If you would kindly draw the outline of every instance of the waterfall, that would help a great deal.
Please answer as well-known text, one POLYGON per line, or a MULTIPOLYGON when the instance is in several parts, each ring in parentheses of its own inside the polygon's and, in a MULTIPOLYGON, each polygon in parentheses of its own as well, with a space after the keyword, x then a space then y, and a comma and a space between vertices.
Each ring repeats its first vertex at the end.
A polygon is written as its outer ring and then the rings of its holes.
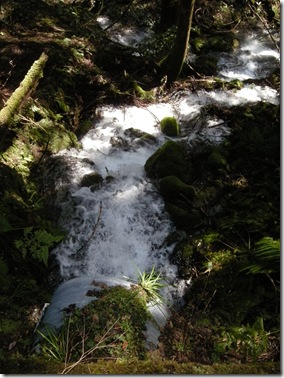
MULTIPOLYGON (((159 128, 159 121, 166 116, 173 116, 178 119, 181 129, 180 136, 172 139, 177 140, 185 140, 190 146, 197 137, 211 143, 220 143, 231 131, 223 120, 208 117, 201 133, 191 123, 206 105, 213 104, 232 106, 263 101, 279 104, 278 92, 268 86, 245 84, 241 90, 219 90, 191 92, 186 90, 170 97, 168 101, 141 107, 131 106, 102 106, 98 111, 93 127, 81 140, 82 150, 73 149, 62 151, 56 155, 71 163, 66 165, 71 177, 68 184, 57 179, 57 189, 65 185, 68 195, 60 199, 61 213, 59 223, 66 231, 69 236, 52 252, 59 264, 61 276, 65 282, 59 286, 47 311, 44 321, 58 325, 59 314, 63 307, 75 302, 79 307, 87 305, 86 289, 94 279, 106 280, 110 286, 119 282, 127 286, 128 279, 137 280, 138 272, 149 271, 154 266, 161 274, 168 287, 163 293, 169 304, 181 295, 184 282, 179 282, 177 275, 177 267, 168 261, 175 244, 166 243, 167 237, 176 229, 165 209, 163 200, 152 181, 145 175, 144 166, 147 159, 169 138, 162 134, 159 128), (101 179, 99 183, 90 187, 82 185, 82 180, 85 175, 97 173, 101 179)), ((239 50, 231 54, 221 54, 219 61, 219 76, 228 80, 260 77, 268 75, 268 66, 280 58, 268 42, 268 37, 259 39, 255 33, 245 38, 239 50)))

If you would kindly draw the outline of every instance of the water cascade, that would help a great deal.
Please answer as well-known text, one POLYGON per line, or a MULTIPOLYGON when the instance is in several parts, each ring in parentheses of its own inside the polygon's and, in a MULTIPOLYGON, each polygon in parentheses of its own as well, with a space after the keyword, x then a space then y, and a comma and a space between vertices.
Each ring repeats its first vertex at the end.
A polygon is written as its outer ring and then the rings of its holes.
MULTIPOLYGON (((60 273, 64 282, 58 287, 42 321, 59 326, 61 321, 61 310, 72 302, 81 307, 85 306, 89 300, 85 294, 94 279, 104 280, 108 285, 129 285, 129 279, 136 281, 138 272, 149 271, 154 266, 168 284, 163 293, 169 307, 182 296, 184 283, 178 280, 177 267, 169 262, 169 256, 174 246, 165 243, 166 238, 175 230, 169 215, 165 212, 163 200, 151 180, 146 176, 144 165, 147 159, 169 138, 161 133, 158 122, 165 116, 174 116, 179 121, 181 132, 174 140, 186 140, 189 146, 199 137, 207 143, 220 143, 230 132, 229 127, 220 119, 207 118, 200 130, 200 126, 190 127, 191 121, 200 114, 205 105, 214 104, 230 106, 261 101, 277 104, 279 100, 277 92, 271 88, 247 83, 240 90, 184 92, 172 95, 166 103, 160 102, 143 107, 127 106, 102 106, 98 111, 99 115, 93 127, 81 140, 82 150, 73 149, 60 152, 56 157, 64 160, 70 177, 65 181, 60 176, 56 183, 61 212, 59 223, 68 233, 68 237, 53 251, 60 267, 60 273), (93 175, 100 179, 95 184, 86 186, 83 179, 93 175)), ((279 58, 267 35, 252 34, 244 37, 239 50, 231 54, 222 54, 219 58, 219 77, 229 81, 235 79, 243 80, 264 77, 271 73, 279 58)), ((169 313, 165 310, 165 317, 156 314, 159 324, 163 325, 169 313)), ((151 343, 157 345, 158 332, 151 343)), ((153 327, 150 334, 154 334, 153 327)))

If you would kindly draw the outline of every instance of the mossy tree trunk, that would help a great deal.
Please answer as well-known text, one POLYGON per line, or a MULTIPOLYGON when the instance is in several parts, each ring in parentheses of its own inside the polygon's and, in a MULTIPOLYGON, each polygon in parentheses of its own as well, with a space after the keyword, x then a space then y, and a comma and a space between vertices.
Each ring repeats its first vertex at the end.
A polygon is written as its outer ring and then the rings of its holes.
POLYGON ((188 50, 192 20, 193 13, 194 9, 195 0, 180 0, 179 11, 179 15, 178 28, 176 36, 174 45, 169 54, 163 63, 163 69, 167 77, 167 82, 170 83, 176 79, 180 74, 183 67, 184 63, 188 50))
POLYGON ((48 57, 45 53, 42 53, 38 60, 35 61, 20 84, 18 88, 14 91, 0 112, 0 126, 8 126, 12 120, 19 107, 31 91, 35 89, 37 85, 39 80, 43 75, 43 69, 48 57))

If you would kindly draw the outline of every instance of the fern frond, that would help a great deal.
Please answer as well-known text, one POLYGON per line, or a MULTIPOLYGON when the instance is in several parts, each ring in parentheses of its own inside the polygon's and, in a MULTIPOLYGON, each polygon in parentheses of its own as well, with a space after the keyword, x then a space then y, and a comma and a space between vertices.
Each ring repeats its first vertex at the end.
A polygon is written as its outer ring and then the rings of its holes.
POLYGON ((254 256, 255 262, 245 267, 240 271, 247 271, 247 273, 255 274, 262 273, 268 274, 275 273, 280 271, 280 240, 275 240, 270 237, 264 237, 255 244, 256 248, 254 252, 254 256))

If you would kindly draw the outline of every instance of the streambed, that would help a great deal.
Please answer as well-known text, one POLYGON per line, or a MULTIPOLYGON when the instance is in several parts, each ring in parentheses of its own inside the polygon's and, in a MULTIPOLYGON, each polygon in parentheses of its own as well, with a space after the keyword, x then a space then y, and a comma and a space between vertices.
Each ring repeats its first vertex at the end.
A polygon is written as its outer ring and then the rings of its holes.
MULTIPOLYGON (((68 171, 68 179, 63 182, 62 177, 57 177, 56 186, 58 193, 57 203, 60 208, 59 224, 67 231, 68 237, 52 253, 58 261, 63 282, 57 290, 43 320, 58 325, 57 320, 50 315, 56 310, 57 315, 63 309, 57 305, 63 302, 60 296, 64 297, 64 305, 74 303, 81 308, 86 304, 85 283, 96 279, 121 280, 126 284, 129 279, 137 281, 138 271, 149 271, 154 266, 162 275, 168 286, 162 293, 171 307, 183 294, 184 282, 179 279, 176 266, 168 261, 174 246, 165 243, 166 238, 176 229, 165 209, 164 202, 152 181, 146 176, 144 165, 147 159, 168 139, 185 140, 189 147, 198 139, 208 143, 221 143, 230 132, 230 128, 223 120, 205 116, 201 125, 195 122, 206 105, 232 106, 263 101, 275 104, 280 103, 277 91, 269 87, 248 83, 240 90, 199 91, 195 93, 188 91, 170 96, 167 102, 158 102, 145 107, 125 106, 102 106, 99 110, 94 127, 81 139, 82 150, 73 149, 61 152, 54 157, 62 158, 68 171), (165 116, 173 116, 178 119, 181 129, 180 137, 170 138, 162 134, 159 127, 159 121, 165 116), (101 181, 95 186, 82 186, 82 177, 94 173, 100 175, 101 181), (73 284, 76 289, 81 288, 81 293, 75 299, 70 288, 73 284), (69 282, 67 291, 61 288, 69 282)), ((219 61, 219 76, 229 81, 235 79, 243 80, 265 77, 272 72, 273 66, 268 70, 267 61, 276 63, 279 57, 269 42, 269 37, 253 34, 246 38, 238 51, 233 54, 222 54, 219 61)))

